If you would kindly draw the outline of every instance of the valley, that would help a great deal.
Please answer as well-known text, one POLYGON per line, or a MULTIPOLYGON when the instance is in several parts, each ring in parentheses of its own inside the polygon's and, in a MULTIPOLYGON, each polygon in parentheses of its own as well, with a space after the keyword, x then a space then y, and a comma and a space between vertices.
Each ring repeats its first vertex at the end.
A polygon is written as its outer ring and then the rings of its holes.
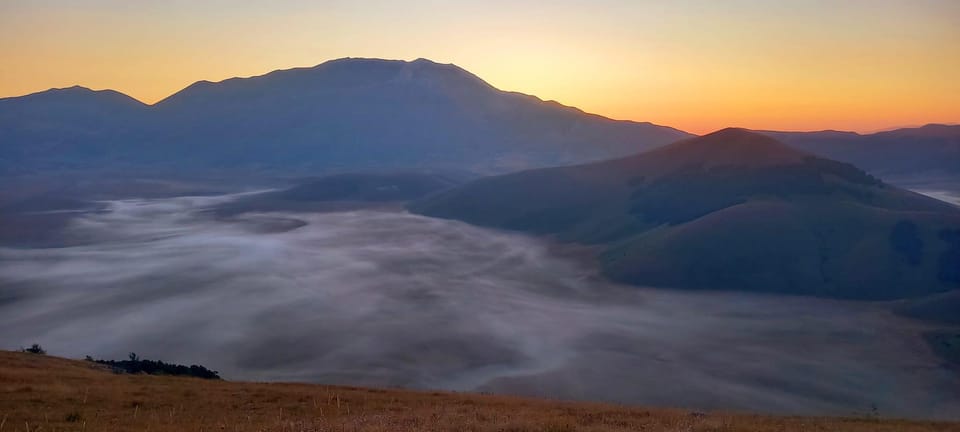
MULTIPOLYGON (((528 94, 501 89, 460 66, 420 58, 410 61, 346 57, 308 66, 192 84, 149 104, 117 91, 71 86, 0 99, 0 351, 0 365, 0 430, 83 430, 371 430, 569 431, 952 430, 960 417, 960 125, 930 123, 875 132, 766 130, 731 127, 696 134, 647 121, 620 120, 528 94), (180 377, 109 374, 105 364, 63 359, 139 359, 133 354, 174 364, 209 367, 229 382, 198 381, 180 377)), ((789 120, 800 107, 789 104, 758 116, 754 126, 789 120)), ((620 104, 641 103, 659 93, 659 83, 638 94, 616 92, 620 104)), ((553 75, 541 70, 534 83, 546 84, 553 75)), ((644 109, 631 119, 664 114, 644 109)))
POLYGON ((71 357, 123 358, 130 350, 147 357, 209 365, 231 380, 289 381, 467 391, 702 409, 736 409, 778 414, 857 415, 876 409, 883 416, 954 419, 960 403, 954 392, 960 377, 924 340, 925 333, 943 326, 896 316, 888 304, 731 292, 689 292, 612 284, 599 275, 587 251, 576 251, 547 240, 410 214, 395 206, 319 212, 252 211, 219 217, 214 210, 255 193, 106 201, 100 211, 74 215, 60 236, 74 241, 58 247, 0 248, 0 284, 4 287, 0 310, 0 340, 10 347, 41 342, 53 354, 71 357))

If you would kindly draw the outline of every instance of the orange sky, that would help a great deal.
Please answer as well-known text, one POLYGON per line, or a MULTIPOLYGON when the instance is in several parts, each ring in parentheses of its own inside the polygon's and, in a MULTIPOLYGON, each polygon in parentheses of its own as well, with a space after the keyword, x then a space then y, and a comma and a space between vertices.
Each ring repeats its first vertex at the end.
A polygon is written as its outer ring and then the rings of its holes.
POLYGON ((345 56, 411 59, 421 57, 460 65, 502 89, 525 92, 615 118, 650 121, 700 133, 728 126, 788 130, 838 129, 868 131, 897 126, 960 121, 960 0, 857 0, 833 1, 687 0, 665 1, 623 0, 350 1, 264 0, 151 1, 141 0, 4 0, 0 5, 0 96, 12 96, 78 84, 98 89, 111 87, 151 104, 197 80, 257 75, 276 69, 310 65, 345 56))

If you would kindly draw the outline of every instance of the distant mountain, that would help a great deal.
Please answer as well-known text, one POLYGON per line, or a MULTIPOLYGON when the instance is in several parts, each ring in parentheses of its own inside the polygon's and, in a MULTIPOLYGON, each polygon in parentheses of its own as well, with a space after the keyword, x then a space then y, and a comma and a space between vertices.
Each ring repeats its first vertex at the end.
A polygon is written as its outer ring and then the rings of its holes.
POLYGON ((883 176, 898 176, 925 173, 937 173, 955 175, 960 175, 960 125, 945 125, 932 124, 921 127, 898 129, 866 135, 849 132, 832 131, 810 132, 787 132, 761 131, 795 148, 833 159, 854 164, 873 174, 883 176))
POLYGON ((22 172, 36 168, 51 169, 68 169, 86 165, 95 160, 102 162, 109 161, 120 147, 133 145, 122 138, 130 132, 143 127, 148 106, 132 98, 112 90, 96 91, 80 87, 60 88, 21 97, 0 99, 0 174, 11 171, 22 172))
POLYGON ((26 172, 66 166, 100 168, 112 166, 167 167, 180 170, 221 168, 320 169, 451 167, 491 172, 573 163, 627 155, 690 136, 682 131, 646 123, 617 121, 523 94, 498 90, 461 68, 420 59, 412 62, 368 59, 340 59, 313 67, 278 71, 252 78, 236 78, 216 83, 200 81, 150 107, 113 91, 95 92, 80 88, 50 91, 27 96, 0 100, 0 140, 4 145, 0 172, 26 172))
POLYGON ((888 185, 853 166, 800 152, 768 136, 739 129, 727 129, 701 137, 688 139, 632 157, 583 165, 527 171, 477 180, 412 204, 412 211, 430 216, 463 220, 473 224, 554 236, 561 240, 602 246, 599 260, 606 274, 618 280, 640 285, 705 289, 731 289, 864 299, 888 299, 918 296, 947 290, 960 284, 960 278, 950 269, 959 268, 958 245, 949 239, 960 229, 960 208, 888 185))

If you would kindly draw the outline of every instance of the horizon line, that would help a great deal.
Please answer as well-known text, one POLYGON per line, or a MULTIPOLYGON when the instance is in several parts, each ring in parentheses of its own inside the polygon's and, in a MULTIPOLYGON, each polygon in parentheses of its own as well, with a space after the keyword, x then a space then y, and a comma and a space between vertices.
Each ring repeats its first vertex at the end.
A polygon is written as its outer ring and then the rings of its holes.
POLYGON ((915 124, 888 126, 877 129, 863 130, 827 128, 791 129, 754 128, 734 125, 725 126, 709 132, 695 133, 671 125, 654 123, 648 120, 624 118, 615 118, 604 114, 586 111, 574 105, 567 104, 554 99, 546 99, 540 96, 518 90, 504 90, 490 84, 481 77, 454 63, 442 63, 422 56, 412 60, 374 57, 353 57, 349 56, 329 59, 311 66, 296 66, 285 68, 280 68, 257 74, 242 76, 238 75, 216 80, 199 79, 170 94, 151 103, 146 102, 125 92, 112 88, 94 88, 78 83, 64 87, 52 87, 23 94, 4 96, 0 94, 0 101, 21 98, 44 93, 74 89, 81 89, 93 92, 114 92, 129 98, 148 107, 153 107, 199 83, 219 84, 233 80, 242 80, 262 77, 273 73, 297 70, 313 69, 332 62, 348 60, 357 60, 414 63, 420 61, 425 61, 436 65, 453 66, 483 81, 498 91, 510 93, 518 93, 535 97, 544 102, 553 102, 571 108, 577 109, 584 113, 603 117, 611 120, 653 124, 657 126, 667 127, 696 136, 701 136, 727 128, 740 128, 757 132, 815 133, 822 132, 853 133, 859 135, 869 135, 903 129, 910 129, 936 125, 945 126, 960 126, 960 120, 943 122, 933 121, 915 124))

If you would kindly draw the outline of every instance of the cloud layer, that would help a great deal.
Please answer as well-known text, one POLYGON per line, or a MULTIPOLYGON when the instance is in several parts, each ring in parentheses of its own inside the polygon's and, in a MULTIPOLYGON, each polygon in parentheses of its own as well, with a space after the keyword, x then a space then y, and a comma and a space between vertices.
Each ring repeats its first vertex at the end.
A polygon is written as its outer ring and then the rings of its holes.
POLYGON ((883 415, 955 418, 960 411, 960 379, 940 366, 917 335, 922 330, 874 305, 811 299, 726 293, 693 293, 619 287, 598 279, 590 268, 541 240, 397 212, 362 211, 316 214, 250 214, 222 221, 204 210, 231 197, 110 201, 109 211, 77 217, 64 234, 81 244, 64 248, 0 249, 0 347, 11 348, 38 342, 59 356, 122 358, 131 350, 146 358, 205 364, 229 379, 297 381, 486 391, 647 404, 814 414, 868 413, 874 404, 883 415))

